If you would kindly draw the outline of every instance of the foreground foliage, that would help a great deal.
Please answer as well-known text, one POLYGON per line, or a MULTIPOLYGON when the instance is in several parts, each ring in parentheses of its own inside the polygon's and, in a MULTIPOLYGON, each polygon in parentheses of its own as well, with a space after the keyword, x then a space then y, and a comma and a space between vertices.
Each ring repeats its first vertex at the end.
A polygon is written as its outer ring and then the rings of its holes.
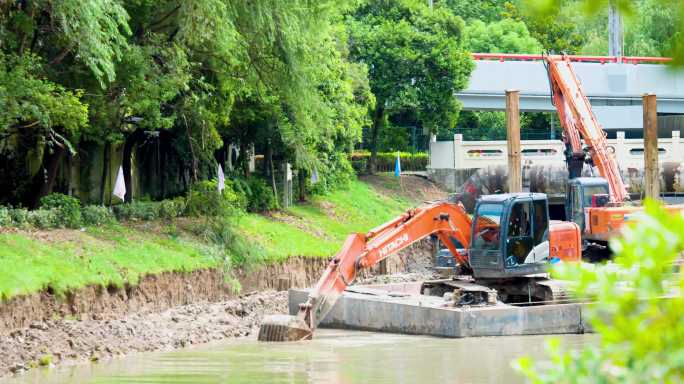
POLYGON ((577 295, 596 301, 589 308, 588 316, 593 328, 600 336, 599 344, 585 346, 581 351, 565 352, 561 350, 557 341, 550 343, 552 365, 549 369, 534 365, 530 359, 524 358, 517 361, 516 366, 534 383, 581 383, 585 382, 604 383, 678 383, 684 380, 684 298, 684 279, 677 263, 684 248, 684 216, 677 214, 669 214, 658 204, 651 202, 647 205, 646 214, 625 228, 622 238, 611 243, 616 255, 614 266, 578 266, 566 265, 558 270, 557 277, 577 283, 577 295))

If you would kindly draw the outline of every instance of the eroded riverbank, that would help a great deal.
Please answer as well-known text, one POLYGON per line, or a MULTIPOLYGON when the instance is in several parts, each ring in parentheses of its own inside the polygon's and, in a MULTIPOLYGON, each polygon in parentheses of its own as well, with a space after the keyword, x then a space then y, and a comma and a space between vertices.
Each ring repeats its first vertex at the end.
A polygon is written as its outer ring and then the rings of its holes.
MULTIPOLYGON (((237 276, 246 294, 238 296, 231 294, 218 272, 210 271, 147 276, 138 286, 101 288, 93 287, 60 298, 46 292, 12 300, 0 306, 0 315, 4 321, 0 334, 0 377, 22 372, 39 366, 106 359, 135 352, 169 350, 216 340, 248 336, 256 330, 264 314, 287 313, 287 288, 310 286, 319 278, 328 261, 324 259, 306 258, 292 258, 286 262, 266 266, 252 271, 237 271, 237 276)), ((382 277, 383 281, 405 281, 429 277, 431 260, 431 243, 427 241, 414 245, 387 261, 387 270, 391 275, 382 277)), ((376 268, 363 274, 360 282, 375 281, 376 268)))
POLYGON ((266 291, 257 292, 234 299, 215 303, 185 305, 158 313, 136 314, 108 320, 86 320, 62 319, 34 322, 27 328, 17 330, 2 338, 2 348, 0 352, 0 372, 19 373, 40 364, 49 365, 65 361, 96 361, 135 352, 167 350, 223 339, 251 335, 258 326, 264 313, 283 313, 287 311, 287 292, 266 291))

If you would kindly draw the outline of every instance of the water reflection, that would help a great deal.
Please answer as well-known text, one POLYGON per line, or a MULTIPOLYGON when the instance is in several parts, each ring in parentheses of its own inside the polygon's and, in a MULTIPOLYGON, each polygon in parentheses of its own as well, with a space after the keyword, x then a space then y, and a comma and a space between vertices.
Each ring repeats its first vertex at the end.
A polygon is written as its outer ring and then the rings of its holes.
MULTIPOLYGON (((358 383, 510 383, 525 382, 510 367, 510 361, 525 354, 544 359, 544 336, 450 339, 332 330, 320 330, 315 341, 304 343, 288 343, 266 344, 249 339, 215 343, 173 352, 140 354, 98 364, 89 364, 45 370, 36 370, 7 382, 13 383, 209 383, 358 383)), ((564 344, 576 348, 595 338, 588 335, 563 335, 564 344)))

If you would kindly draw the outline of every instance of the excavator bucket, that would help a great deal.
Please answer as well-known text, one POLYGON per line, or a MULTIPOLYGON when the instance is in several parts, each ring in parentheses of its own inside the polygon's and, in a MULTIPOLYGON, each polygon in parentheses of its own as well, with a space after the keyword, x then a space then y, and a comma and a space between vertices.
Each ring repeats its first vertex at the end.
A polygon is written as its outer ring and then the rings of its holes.
POLYGON ((296 316, 284 315, 271 315, 264 317, 259 330, 258 337, 258 341, 275 342, 308 340, 312 339, 313 332, 302 319, 296 316))

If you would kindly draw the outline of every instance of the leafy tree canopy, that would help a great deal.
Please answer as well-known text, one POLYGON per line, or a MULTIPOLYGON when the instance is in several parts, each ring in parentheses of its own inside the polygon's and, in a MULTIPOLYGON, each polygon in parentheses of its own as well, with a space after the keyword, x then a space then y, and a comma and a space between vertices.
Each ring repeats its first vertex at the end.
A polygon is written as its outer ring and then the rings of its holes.
POLYGON ((542 45, 534 38, 530 34, 524 22, 510 19, 503 19, 503 20, 486 24, 482 21, 478 20, 474 20, 466 27, 467 39, 467 47, 472 52, 513 53, 528 53, 532 54, 542 52, 542 45))
POLYGON ((350 32, 351 58, 368 65, 370 86, 376 100, 371 137, 371 157, 368 170, 374 171, 374 160, 377 153, 378 133, 384 128, 388 113, 409 107, 416 109, 418 122, 429 131, 436 132, 439 127, 454 127, 460 107, 453 94, 464 87, 473 66, 471 58, 464 48, 464 22, 447 8, 437 5, 431 10, 423 1, 403 0, 398 1, 370 0, 362 5, 347 22, 350 32))
MULTIPOLYGON (((681 65, 684 61, 684 43, 681 37, 684 32, 684 8, 679 0, 617 0, 613 3, 625 18, 625 55, 643 55, 672 56, 675 60, 675 64, 681 65)), ((588 39, 587 45, 582 51, 586 53, 599 54, 607 54, 607 11, 611 0, 576 0, 568 2, 560 0, 535 0, 526 3, 526 9, 529 19, 533 22, 543 22, 554 15, 573 14, 579 16, 584 15, 584 19, 577 17, 575 23, 588 39), (591 31, 581 25, 587 24, 587 19, 599 20, 591 31), (571 12, 575 10, 580 12, 571 12)))

